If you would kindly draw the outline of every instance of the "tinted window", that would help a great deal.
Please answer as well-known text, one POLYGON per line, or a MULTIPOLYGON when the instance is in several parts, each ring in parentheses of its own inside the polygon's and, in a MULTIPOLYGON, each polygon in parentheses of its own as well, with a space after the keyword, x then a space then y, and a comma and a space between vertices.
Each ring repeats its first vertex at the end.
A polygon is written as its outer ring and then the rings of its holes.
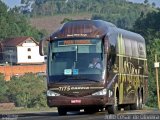
POLYGON ((123 36, 119 35, 117 39, 118 39, 117 42, 117 48, 116 48, 118 53, 122 55, 126 54, 125 53, 125 45, 123 36))
POLYGON ((127 39, 124 39, 125 48, 125 52, 127 56, 132 56, 132 49, 131 44, 131 40, 127 39))
POLYGON ((145 47, 144 43, 139 42, 138 45, 138 49, 139 57, 144 58, 146 57, 145 51, 145 47))
POLYGON ((131 41, 132 52, 132 56, 135 57, 139 57, 138 54, 138 50, 137 41, 131 41))

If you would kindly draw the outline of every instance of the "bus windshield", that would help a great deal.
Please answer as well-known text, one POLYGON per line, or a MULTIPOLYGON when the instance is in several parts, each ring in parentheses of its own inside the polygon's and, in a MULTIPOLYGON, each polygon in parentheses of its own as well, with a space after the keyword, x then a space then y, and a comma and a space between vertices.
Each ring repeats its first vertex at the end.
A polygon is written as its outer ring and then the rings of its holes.
POLYGON ((77 80, 90 81, 99 81, 102 79, 103 63, 103 49, 102 40, 95 38, 97 39, 74 39, 68 40, 70 39, 64 39, 58 40, 51 42, 50 46, 49 62, 48 61, 49 67, 49 76, 53 78, 52 79, 55 83, 55 81, 60 82, 77 80))

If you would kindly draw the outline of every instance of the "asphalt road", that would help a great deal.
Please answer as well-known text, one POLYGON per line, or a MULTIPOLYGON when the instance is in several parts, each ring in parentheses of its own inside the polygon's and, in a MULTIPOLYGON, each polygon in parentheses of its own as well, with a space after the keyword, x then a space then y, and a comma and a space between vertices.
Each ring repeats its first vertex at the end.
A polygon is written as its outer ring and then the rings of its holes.
POLYGON ((52 112, 48 112, 30 113, 24 113, 18 114, 2 115, 1 118, 3 120, 109 120, 107 119, 113 120, 117 120, 115 119, 122 120, 126 120, 130 119, 139 120, 139 119, 146 120, 156 119, 159 120, 160 118, 160 111, 156 110, 136 110, 134 111, 122 111, 115 115, 110 115, 106 112, 108 111, 99 112, 92 114, 86 114, 86 113, 82 111, 83 112, 68 112, 66 116, 59 116, 57 112, 57 111, 52 112))

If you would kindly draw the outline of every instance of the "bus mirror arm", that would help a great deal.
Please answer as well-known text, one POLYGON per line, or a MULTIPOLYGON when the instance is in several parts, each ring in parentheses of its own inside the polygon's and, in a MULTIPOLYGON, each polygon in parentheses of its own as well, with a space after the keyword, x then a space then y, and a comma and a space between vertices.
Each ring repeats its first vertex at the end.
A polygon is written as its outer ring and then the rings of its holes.
POLYGON ((105 36, 104 43, 104 54, 108 54, 108 46, 109 48, 108 43, 108 38, 107 40, 105 36))

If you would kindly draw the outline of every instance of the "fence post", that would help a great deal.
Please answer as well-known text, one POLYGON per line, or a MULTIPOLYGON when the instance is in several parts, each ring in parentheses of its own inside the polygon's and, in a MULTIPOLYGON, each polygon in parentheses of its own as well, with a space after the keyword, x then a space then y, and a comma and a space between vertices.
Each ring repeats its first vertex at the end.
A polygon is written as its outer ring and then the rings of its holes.
POLYGON ((155 61, 154 65, 156 72, 156 79, 157 91, 158 105, 158 109, 160 109, 160 100, 159 91, 159 87, 158 74, 159 62, 157 62, 157 54, 155 54, 155 61))

